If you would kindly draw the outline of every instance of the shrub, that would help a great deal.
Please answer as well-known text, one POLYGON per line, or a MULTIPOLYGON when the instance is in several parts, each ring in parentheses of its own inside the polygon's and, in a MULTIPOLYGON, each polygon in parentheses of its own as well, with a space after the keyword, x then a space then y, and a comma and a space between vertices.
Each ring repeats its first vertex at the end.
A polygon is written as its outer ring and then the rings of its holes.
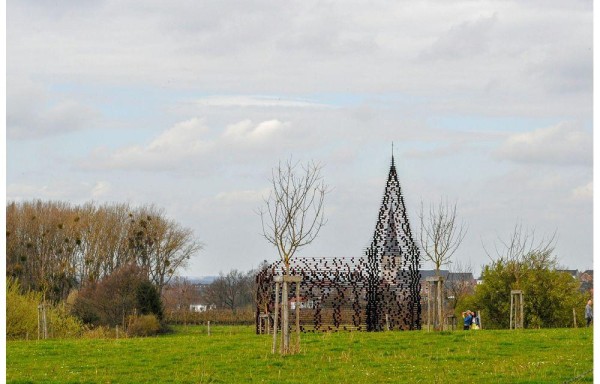
POLYGON ((96 326, 105 325, 112 327, 119 325, 125 325, 123 320, 134 314, 155 314, 160 318, 162 313, 160 297, 156 288, 144 275, 142 269, 132 264, 120 268, 96 283, 91 284, 79 291, 74 301, 73 312, 87 324, 96 326))
POLYGON ((80 337, 84 330, 81 320, 74 316, 70 315, 69 311, 64 303, 51 307, 48 313, 49 332, 51 338, 73 338, 80 337))
MULTIPOLYGON (((6 337, 9 339, 28 339, 37 338, 38 330, 38 307, 43 301, 43 297, 41 293, 28 290, 22 293, 20 285, 18 281, 8 277, 6 284, 6 337)), ((70 315, 65 305, 61 304, 54 306, 47 304, 46 309, 46 314, 48 334, 49 338, 64 338, 77 337, 81 335, 83 328, 81 321, 75 317, 70 315)))
POLYGON ((96 327, 90 328, 83 332, 82 337, 88 339, 110 339, 116 337, 116 332, 115 330, 105 326, 100 326, 96 327))
POLYGON ((160 330, 160 323, 158 319, 153 313, 149 315, 144 315, 137 317, 131 317, 127 332, 131 336, 149 336, 156 335, 160 330))
POLYGON ((6 335, 7 339, 17 339, 36 338, 38 328, 38 306, 42 301, 42 297, 41 293, 31 291, 21 294, 20 289, 20 285, 17 280, 11 278, 7 278, 6 285, 6 335))
POLYGON ((157 289, 151 282, 146 280, 140 282, 136 289, 136 297, 138 306, 140 313, 144 315, 149 314, 154 314, 159 318, 157 319, 162 319, 163 313, 161 299, 157 289))

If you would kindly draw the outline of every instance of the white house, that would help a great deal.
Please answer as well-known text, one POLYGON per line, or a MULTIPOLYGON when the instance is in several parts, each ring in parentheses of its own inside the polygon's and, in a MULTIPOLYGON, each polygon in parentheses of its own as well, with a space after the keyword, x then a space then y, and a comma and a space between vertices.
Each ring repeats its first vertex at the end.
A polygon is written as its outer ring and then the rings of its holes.
POLYGON ((191 304, 189 308, 191 312, 206 312, 204 311, 215 309, 216 307, 213 303, 212 305, 198 304, 191 304))

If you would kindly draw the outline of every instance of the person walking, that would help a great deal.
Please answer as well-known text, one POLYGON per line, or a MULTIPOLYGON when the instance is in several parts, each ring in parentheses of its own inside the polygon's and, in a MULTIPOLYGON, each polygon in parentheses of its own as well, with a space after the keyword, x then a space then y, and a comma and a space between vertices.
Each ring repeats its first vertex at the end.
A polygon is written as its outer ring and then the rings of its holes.
POLYGON ((471 329, 477 330, 480 329, 479 317, 478 316, 476 311, 473 311, 472 314, 472 324, 471 329))
POLYGON ((585 316, 587 323, 587 327, 589 327, 593 319, 593 314, 592 303, 592 299, 588 300, 587 304, 585 308, 585 316))

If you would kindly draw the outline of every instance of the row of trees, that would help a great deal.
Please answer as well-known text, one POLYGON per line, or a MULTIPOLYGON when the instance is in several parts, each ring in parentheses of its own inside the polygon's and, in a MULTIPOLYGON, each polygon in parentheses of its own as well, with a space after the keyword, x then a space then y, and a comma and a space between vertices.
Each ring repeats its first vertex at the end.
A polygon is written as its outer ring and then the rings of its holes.
POLYGON ((255 312, 256 276, 262 265, 255 269, 245 272, 234 269, 226 273, 221 272, 217 278, 208 285, 197 285, 184 278, 175 278, 163 291, 164 314, 167 322, 180 324, 197 323, 208 321, 224 324, 251 324, 255 321, 254 310, 255 312), (207 305, 207 312, 192 312, 190 306, 196 304, 207 305))
POLYGON ((44 293, 46 299, 57 302, 66 298, 72 289, 81 289, 102 279, 122 267, 132 265, 138 266, 160 293, 178 269, 184 266, 189 258, 202 248, 202 244, 194 238, 192 231, 167 218, 163 210, 150 205, 135 208, 125 204, 107 204, 99 206, 93 203, 76 206, 63 202, 28 201, 30 202, 8 202, 6 217, 6 261, 7 275, 18 279, 23 287, 44 293))
POLYGON ((214 305, 215 308, 221 310, 228 310, 234 312, 238 310, 253 307, 256 290, 256 286, 255 277, 260 269, 255 269, 245 272, 235 269, 225 273, 221 272, 217 278, 209 284, 205 285, 196 285, 184 278, 175 278, 172 283, 165 287, 163 291, 163 296, 165 311, 171 313, 182 311, 189 311, 190 305, 202 303, 208 305, 214 305))

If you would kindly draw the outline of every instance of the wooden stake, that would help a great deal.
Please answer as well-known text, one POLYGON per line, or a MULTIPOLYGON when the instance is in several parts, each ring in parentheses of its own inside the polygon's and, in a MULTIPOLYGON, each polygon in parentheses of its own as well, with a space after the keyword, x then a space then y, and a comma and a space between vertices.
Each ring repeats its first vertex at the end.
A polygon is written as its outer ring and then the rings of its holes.
POLYGON ((524 329, 524 299, 522 291, 520 294, 520 328, 523 329, 524 329))
POLYGON ((438 321, 438 330, 441 330, 443 326, 442 325, 442 307, 443 303, 442 288, 442 279, 440 275, 440 281, 439 279, 437 283, 438 287, 437 302, 438 300, 438 311, 437 315, 438 321))
POLYGON ((295 307, 296 313, 296 333, 297 337, 296 344, 296 352, 299 352, 300 344, 300 282, 296 282, 296 303, 295 307))
POLYGON ((431 331, 430 327, 431 321, 431 283, 429 283, 428 291, 427 306, 427 330, 430 331, 431 331))
POLYGON ((273 338, 272 353, 274 354, 276 350, 277 336, 278 319, 279 305, 279 282, 275 282, 275 300, 274 317, 273 334, 273 338))
POLYGON ((513 329, 513 303, 514 297, 511 292, 510 312, 510 318, 509 329, 513 329))

